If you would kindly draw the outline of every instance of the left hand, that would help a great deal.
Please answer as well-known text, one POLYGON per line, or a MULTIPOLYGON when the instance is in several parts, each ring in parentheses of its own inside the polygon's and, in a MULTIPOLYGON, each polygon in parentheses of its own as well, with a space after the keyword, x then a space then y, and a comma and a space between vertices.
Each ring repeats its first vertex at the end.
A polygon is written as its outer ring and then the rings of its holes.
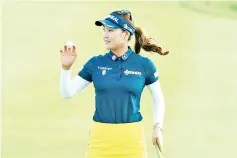
POLYGON ((161 153, 163 149, 163 138, 162 129, 157 125, 159 124, 155 124, 153 129, 152 140, 153 145, 157 145, 160 150, 161 153))

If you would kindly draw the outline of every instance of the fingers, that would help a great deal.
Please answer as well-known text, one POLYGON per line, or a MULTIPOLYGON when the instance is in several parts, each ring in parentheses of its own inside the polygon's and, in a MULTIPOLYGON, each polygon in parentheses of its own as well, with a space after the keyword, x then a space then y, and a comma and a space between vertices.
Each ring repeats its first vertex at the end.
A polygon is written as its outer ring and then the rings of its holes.
POLYGON ((76 56, 76 46, 74 45, 71 47, 66 46, 68 45, 64 45, 64 49, 62 50, 61 48, 60 51, 61 55, 65 55, 66 54, 76 56))
POLYGON ((60 50, 60 54, 63 54, 63 50, 61 48, 60 50))
POLYGON ((64 52, 67 52, 67 45, 64 45, 64 52))
POLYGON ((158 147, 160 150, 161 153, 163 149, 162 148, 162 142, 158 139, 160 138, 156 138, 156 143, 158 147))
POLYGON ((72 52, 76 52, 76 47, 77 46, 73 45, 72 50, 72 52))
POLYGON ((72 55, 75 55, 76 57, 76 47, 77 46, 73 45, 72 50, 72 55))
POLYGON ((160 150, 161 153, 163 149, 163 145, 162 140, 161 140, 157 137, 152 137, 152 143, 154 146, 158 146, 158 147, 160 150))
POLYGON ((64 45, 64 49, 62 49, 64 50, 60 49, 60 53, 63 54, 70 54, 71 52, 71 48, 66 45, 64 45))
POLYGON ((60 49, 60 53, 62 57, 63 56, 67 53, 62 49, 60 49))
POLYGON ((72 49, 71 47, 67 47, 68 49, 67 50, 70 54, 72 49))
POLYGON ((152 143, 153 145, 157 145, 156 138, 153 137, 152 139, 152 143))

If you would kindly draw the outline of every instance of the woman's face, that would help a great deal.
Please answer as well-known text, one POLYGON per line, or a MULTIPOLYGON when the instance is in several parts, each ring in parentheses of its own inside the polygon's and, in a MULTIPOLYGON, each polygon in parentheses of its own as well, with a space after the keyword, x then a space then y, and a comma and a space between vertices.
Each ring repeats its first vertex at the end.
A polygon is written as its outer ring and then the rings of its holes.
POLYGON ((103 38, 106 50, 107 49, 109 49, 114 50, 120 47, 124 47, 122 46, 127 45, 128 37, 129 37, 129 33, 125 31, 124 31, 121 29, 114 29, 104 26, 103 27, 103 38))

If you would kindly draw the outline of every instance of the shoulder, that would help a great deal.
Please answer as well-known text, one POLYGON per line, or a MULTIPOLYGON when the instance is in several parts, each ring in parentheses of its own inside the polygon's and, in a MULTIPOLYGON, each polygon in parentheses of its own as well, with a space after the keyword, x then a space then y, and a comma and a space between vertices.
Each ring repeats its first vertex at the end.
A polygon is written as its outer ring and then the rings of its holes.
POLYGON ((140 64, 141 62, 144 72, 145 70, 145 74, 148 76, 152 76, 154 74, 156 78, 157 74, 157 70, 159 69, 157 69, 155 64, 154 64, 152 60, 147 57, 141 56, 143 55, 136 54, 136 58, 140 60, 138 60, 139 62, 140 64))
POLYGON ((104 55, 96 55, 98 56, 94 56, 89 59, 89 61, 96 61, 102 59, 104 55))
POLYGON ((133 55, 137 62, 138 60, 141 64, 142 62, 142 65, 146 67, 147 65, 149 68, 150 65, 154 65, 154 64, 151 59, 150 59, 147 57, 145 57, 139 54, 136 54, 134 51, 134 55, 133 55))
POLYGON ((105 54, 97 55, 90 58, 87 62, 87 63, 94 64, 105 59, 105 57, 107 54, 106 52, 105 54))

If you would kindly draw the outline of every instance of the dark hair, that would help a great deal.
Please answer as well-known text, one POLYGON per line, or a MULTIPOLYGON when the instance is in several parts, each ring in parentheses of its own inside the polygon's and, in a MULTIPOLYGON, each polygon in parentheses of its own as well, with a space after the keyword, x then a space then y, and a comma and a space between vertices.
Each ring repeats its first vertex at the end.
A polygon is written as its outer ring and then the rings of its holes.
MULTIPOLYGON (((163 52, 162 48, 158 46, 158 45, 153 42, 152 38, 150 38, 146 35, 144 30, 140 27, 136 27, 134 26, 134 22, 132 18, 131 19, 131 14, 127 13, 129 14, 120 14, 128 23, 132 24, 135 29, 135 44, 134 49, 137 54, 139 54, 142 47, 145 51, 149 51, 157 53, 161 55, 166 55, 170 52, 169 51, 163 52)), ((131 37, 131 35, 129 38, 130 41, 131 37)), ((119 13, 118 11, 117 13, 119 13)))

